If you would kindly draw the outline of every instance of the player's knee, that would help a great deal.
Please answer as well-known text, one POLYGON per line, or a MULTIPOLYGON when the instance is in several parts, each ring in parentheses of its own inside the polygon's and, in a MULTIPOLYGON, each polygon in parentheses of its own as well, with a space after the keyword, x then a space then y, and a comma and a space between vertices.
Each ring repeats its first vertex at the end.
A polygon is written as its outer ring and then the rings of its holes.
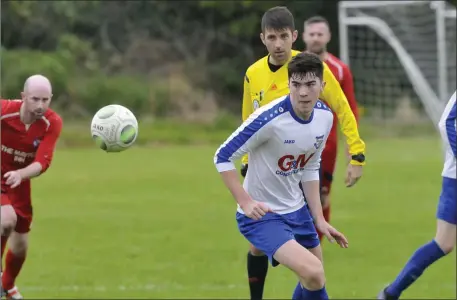
POLYGON ((9 241, 9 249, 16 255, 21 256, 25 256, 28 248, 28 234, 22 234, 14 232, 10 237, 8 243, 9 241))
POLYGON ((4 205, 6 206, 1 206, 1 217, 0 221, 1 225, 1 235, 4 236, 9 236, 13 231, 16 225, 17 221, 17 216, 12 206, 10 205, 4 205))
POLYGON ((251 243, 250 246, 250 253, 254 256, 263 256, 265 255, 262 251, 258 249, 254 246, 251 243))
POLYGON ((325 274, 322 262, 316 258, 315 260, 309 261, 300 265, 298 271, 298 275, 302 280, 306 288, 313 290, 317 290, 322 289, 325 285, 325 274))

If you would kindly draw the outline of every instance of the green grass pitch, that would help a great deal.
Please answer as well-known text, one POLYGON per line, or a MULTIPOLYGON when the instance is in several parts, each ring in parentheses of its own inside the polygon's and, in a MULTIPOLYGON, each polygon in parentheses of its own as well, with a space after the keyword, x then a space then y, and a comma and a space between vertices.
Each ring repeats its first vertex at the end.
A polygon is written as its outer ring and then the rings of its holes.
MULTIPOLYGON (((91 149, 59 149, 49 173, 33 181, 33 196, 35 217, 31 235, 29 256, 17 283, 25 298, 229 298, 248 299, 245 265, 248 244, 238 232, 235 220, 235 203, 223 185, 211 159, 217 146, 167 146, 131 149, 125 152, 106 154, 95 146, 91 149)), ((351 247, 343 250, 324 241, 324 256, 328 291, 331 298, 374 298, 379 290, 395 277, 415 249, 432 238, 435 231, 435 211, 440 190, 442 159, 439 140, 435 136, 427 139, 388 139, 367 141, 368 163, 364 171, 364 177, 354 188, 348 189, 343 186, 344 164, 340 158, 333 191, 332 223, 347 235, 351 247)), ((408 298, 456 298, 456 261, 454 252, 431 267, 404 296, 408 298)), ((265 298, 290 299, 296 280, 292 273, 283 267, 269 268, 265 298)))

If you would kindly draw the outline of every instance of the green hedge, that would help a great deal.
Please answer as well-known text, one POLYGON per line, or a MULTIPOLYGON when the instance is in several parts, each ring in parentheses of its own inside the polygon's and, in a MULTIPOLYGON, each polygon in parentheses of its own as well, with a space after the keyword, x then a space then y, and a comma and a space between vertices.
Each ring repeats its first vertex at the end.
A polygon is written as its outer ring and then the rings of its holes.
POLYGON ((163 89, 163 84, 159 82, 149 82, 144 77, 125 75, 112 75, 108 77, 101 70, 91 70, 78 65, 75 56, 68 55, 68 51, 52 52, 46 52, 23 50, 7 51, 3 49, 1 58, 2 66, 2 79, 1 83, 2 97, 7 98, 19 98, 26 78, 33 74, 42 74, 50 79, 53 85, 53 107, 57 108, 60 112, 70 118, 75 116, 80 118, 85 112, 86 117, 93 114, 100 108, 105 105, 114 103, 123 105, 131 109, 137 116, 155 114, 156 109, 159 115, 166 115, 169 109, 166 105, 167 97, 167 91, 163 89), (153 100, 158 102, 153 104, 153 100))
POLYGON ((25 81, 28 77, 34 74, 42 74, 48 77, 52 82, 55 96, 68 92, 68 84, 72 74, 74 73, 74 63, 72 59, 58 53, 50 53, 38 51, 21 50, 9 51, 2 49, 1 64, 2 65, 1 72, 2 78, 1 83, 2 97, 11 98, 19 98, 25 81))
MULTIPOLYGON (((8 51, 3 49, 1 59, 2 69, 1 96, 7 98, 19 98, 26 78, 33 74, 39 73, 45 75, 52 81, 55 95, 52 106, 64 117, 64 128, 61 140, 61 144, 69 146, 90 146, 94 144, 90 136, 90 120, 95 112, 104 105, 115 103, 123 105, 131 109, 140 121, 140 128, 138 144, 143 145, 154 143, 190 144, 209 143, 220 143, 240 124, 240 116, 221 112, 213 124, 201 124, 184 122, 179 119, 166 119, 174 107, 170 100, 170 86, 168 82, 160 77, 151 78, 120 74, 107 76, 95 65, 90 63, 90 50, 79 42, 69 37, 58 52, 45 52, 25 50, 8 51)), ((371 124, 363 121, 360 127, 362 137, 366 140, 376 137, 387 137, 394 136, 405 137, 437 134, 430 122, 426 121, 422 124, 407 125, 397 123, 371 124)))

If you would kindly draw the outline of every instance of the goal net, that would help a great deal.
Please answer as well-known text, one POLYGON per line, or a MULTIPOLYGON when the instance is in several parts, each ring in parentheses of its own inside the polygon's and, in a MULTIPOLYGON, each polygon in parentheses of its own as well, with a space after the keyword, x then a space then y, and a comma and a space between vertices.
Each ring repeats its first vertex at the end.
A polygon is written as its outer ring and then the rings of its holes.
POLYGON ((364 116, 375 120, 409 122, 430 120, 436 125, 447 101, 456 88, 456 8, 443 1, 343 1, 339 3, 340 56, 350 67, 353 73, 357 99, 363 108, 364 116))

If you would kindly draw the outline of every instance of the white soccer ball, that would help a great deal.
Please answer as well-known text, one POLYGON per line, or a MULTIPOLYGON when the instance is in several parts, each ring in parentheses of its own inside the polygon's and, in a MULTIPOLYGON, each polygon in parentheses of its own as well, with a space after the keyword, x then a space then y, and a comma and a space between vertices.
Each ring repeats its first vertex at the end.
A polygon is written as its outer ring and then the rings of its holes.
POLYGON ((113 104, 101 108, 94 116, 91 123, 91 135, 101 149, 107 152, 120 152, 125 150, 134 144, 138 135, 138 123, 136 117, 130 110, 123 106, 113 104))

